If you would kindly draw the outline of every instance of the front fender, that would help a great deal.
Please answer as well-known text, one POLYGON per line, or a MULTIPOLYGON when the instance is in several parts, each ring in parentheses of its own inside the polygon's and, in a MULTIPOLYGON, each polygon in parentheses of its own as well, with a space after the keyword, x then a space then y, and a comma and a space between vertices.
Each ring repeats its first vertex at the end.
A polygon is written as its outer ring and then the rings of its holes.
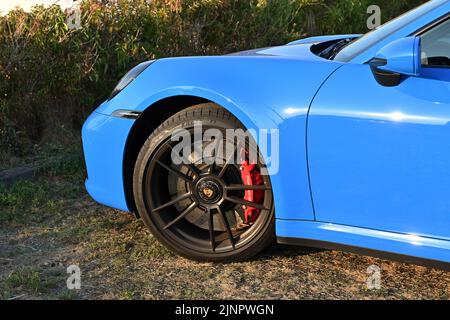
MULTIPOLYGON (((315 58, 310 60, 292 57, 204 57, 163 59, 155 62, 134 81, 112 100, 101 105, 96 112, 109 116, 117 109, 125 109, 137 111, 144 111, 159 101, 171 97, 181 95, 193 96, 205 99, 220 105, 236 116, 248 129, 279 129, 279 170, 271 176, 276 208, 276 218, 291 219, 314 220, 314 215, 310 195, 306 156, 306 118, 310 104, 318 89, 329 75, 343 64, 325 60, 319 61, 315 58)), ((116 183, 123 185, 123 177, 119 176, 116 183)))

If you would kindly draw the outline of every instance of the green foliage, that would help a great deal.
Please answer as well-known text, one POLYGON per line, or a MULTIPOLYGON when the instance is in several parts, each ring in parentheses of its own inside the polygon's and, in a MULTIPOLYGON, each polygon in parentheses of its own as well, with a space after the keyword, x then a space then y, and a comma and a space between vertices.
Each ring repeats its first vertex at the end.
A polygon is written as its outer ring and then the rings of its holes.
MULTIPOLYGON (((0 151, 4 154, 8 153, 23 156, 36 144, 57 138, 52 129, 55 125, 79 129, 86 115, 107 96, 118 80, 132 65, 145 60, 167 56, 221 54, 239 50, 280 44, 309 35, 340 33, 366 32, 367 7, 371 4, 371 0, 135 0, 107 1, 103 0, 84 0, 81 5, 82 13, 82 28, 70 31, 66 23, 66 14, 56 5, 46 8, 37 5, 30 13, 19 10, 12 11, 0 18, 0 151)), ((378 0, 385 21, 417 5, 424 0, 378 0)))

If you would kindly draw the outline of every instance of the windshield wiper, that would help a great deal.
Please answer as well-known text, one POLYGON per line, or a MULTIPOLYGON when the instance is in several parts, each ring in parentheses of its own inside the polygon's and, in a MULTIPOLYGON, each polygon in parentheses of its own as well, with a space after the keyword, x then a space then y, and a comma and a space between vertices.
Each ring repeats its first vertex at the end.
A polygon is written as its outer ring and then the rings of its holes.
POLYGON ((319 54, 320 57, 331 60, 345 47, 351 43, 354 39, 347 39, 349 38, 338 41, 321 52, 319 54))

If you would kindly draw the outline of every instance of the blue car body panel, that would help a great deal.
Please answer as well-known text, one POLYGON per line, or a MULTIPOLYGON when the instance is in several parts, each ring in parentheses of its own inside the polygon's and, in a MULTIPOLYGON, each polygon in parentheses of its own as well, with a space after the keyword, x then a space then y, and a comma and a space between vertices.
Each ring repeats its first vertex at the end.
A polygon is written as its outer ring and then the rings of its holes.
POLYGON ((97 202, 125 211, 129 211, 126 202, 122 175, 123 169, 123 155, 127 138, 134 121, 130 119, 120 119, 95 112, 89 116, 84 125, 82 130, 83 146, 84 155, 86 160, 86 168, 88 176, 85 185, 88 192, 97 202))
POLYGON ((337 224, 314 221, 306 221, 277 219, 276 224, 277 236, 283 238, 291 238, 305 239, 344 245, 352 247, 363 247, 371 250, 388 252, 392 252, 403 255, 438 261, 450 262, 450 241, 434 238, 423 237, 412 234, 404 234, 337 224))
MULTIPOLYGON (((142 111, 158 101, 171 96, 186 95, 204 98, 221 105, 235 115, 248 128, 256 128, 279 129, 284 137, 295 136, 306 131, 306 115, 313 96, 328 76, 343 64, 317 58, 309 52, 310 60, 288 57, 273 56, 259 57, 233 56, 202 58, 165 59, 157 61, 115 98, 99 107, 96 112, 109 116, 114 110, 123 109, 142 111), (274 88, 274 84, 284 88, 282 95, 274 88), (264 79, 255 83, 254 78, 264 79), (308 77, 300 76, 308 73, 308 77), (270 74, 270 78, 265 77, 270 74)), ((305 139, 280 139, 279 172, 271 177, 277 209, 277 215, 283 218, 314 219, 310 196, 305 149, 305 139), (296 193, 290 192, 288 188, 295 184, 296 193), (293 172, 292 167, 298 168, 293 172)), ((111 182, 109 176, 108 180, 97 180, 95 183, 109 189, 111 182)), ((123 179, 120 172, 115 179, 115 186, 123 185, 123 179)), ((306 48, 300 49, 292 46, 286 51, 307 52, 306 48)), ((88 159, 88 173, 90 178, 89 162, 97 159, 88 159)), ((105 143, 100 148, 112 148, 105 143)), ((116 157, 123 159, 122 153, 117 153, 116 157)), ((126 203, 121 203, 120 208, 124 207, 126 203)), ((100 158, 102 154, 108 152, 99 152, 100 158)), ((112 126, 110 130, 118 130, 112 126)), ((115 193, 110 196, 116 198, 115 193)), ((123 119, 114 119, 119 122, 123 119)))
POLYGON ((413 77, 406 78, 398 87, 383 87, 376 82, 368 64, 347 64, 332 75, 319 92, 311 108, 308 125, 308 153, 310 166, 311 186, 317 220, 374 229, 450 239, 450 78, 446 81, 413 77))
POLYGON ((450 126, 450 74, 449 69, 423 69, 419 77, 408 77, 397 87, 384 87, 376 82, 367 62, 384 46, 394 40, 406 37, 450 11, 450 1, 433 1, 434 6, 416 19, 348 61, 326 60, 311 53, 311 46, 316 43, 355 37, 360 35, 343 35, 308 38, 283 46, 252 50, 226 56, 175 58, 157 60, 111 100, 104 102, 85 122, 82 133, 88 177, 85 183, 89 194, 100 203, 130 212, 124 190, 124 152, 129 134, 136 120, 113 117, 113 112, 120 109, 142 112, 163 99, 176 96, 192 96, 205 99, 222 106, 236 116, 248 128, 280 129, 279 171, 271 175, 275 204, 277 237, 318 240, 450 262, 450 126))

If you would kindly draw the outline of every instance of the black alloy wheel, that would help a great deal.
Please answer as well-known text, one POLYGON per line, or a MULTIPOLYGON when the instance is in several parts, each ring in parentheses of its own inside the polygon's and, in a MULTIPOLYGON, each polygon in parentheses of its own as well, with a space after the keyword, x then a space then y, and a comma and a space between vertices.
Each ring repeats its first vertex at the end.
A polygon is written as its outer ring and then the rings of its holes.
POLYGON ((136 205, 140 215, 154 236, 168 248, 185 257, 201 261, 233 261, 246 259, 256 254, 274 241, 274 210, 272 190, 269 176, 260 174, 264 167, 258 150, 253 150, 260 156, 252 172, 260 177, 258 184, 245 184, 242 177, 243 164, 250 148, 257 149, 252 143, 227 140, 226 129, 243 128, 242 124, 232 115, 217 105, 211 104, 202 104, 181 111, 166 121, 152 133, 140 151, 135 167, 134 176, 134 193, 136 205), (192 152, 187 155, 175 149, 178 142, 171 139, 175 130, 184 129, 193 138, 196 124, 201 121, 203 133, 212 128, 224 133, 222 141, 191 142, 192 152), (198 156, 198 148, 202 150, 213 144, 224 146, 232 152, 216 154, 216 148, 207 158, 198 156), (253 221, 248 221, 244 211, 249 207, 258 213, 253 221), (245 197, 248 191, 259 192, 259 198, 251 202, 245 197))

